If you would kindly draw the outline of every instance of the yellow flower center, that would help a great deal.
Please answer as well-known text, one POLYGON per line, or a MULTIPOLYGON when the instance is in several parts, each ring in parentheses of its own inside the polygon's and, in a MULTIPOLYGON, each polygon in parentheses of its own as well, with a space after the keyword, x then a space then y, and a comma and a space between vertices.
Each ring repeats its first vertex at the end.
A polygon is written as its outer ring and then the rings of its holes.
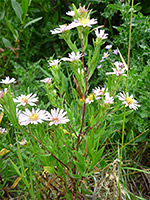
POLYGON ((85 25, 86 23, 87 25, 90 19, 89 18, 85 18, 81 20, 79 20, 81 24, 85 25))
POLYGON ((60 122, 59 121, 58 117, 54 118, 51 120, 56 123, 60 122))
POLYGON ((102 90, 100 90, 99 93, 101 95, 103 95, 104 91, 102 90))
POLYGON ((25 98, 25 97, 20 100, 24 103, 28 103, 28 98, 25 98))
POLYGON ((133 103, 133 99, 128 97, 125 99, 128 104, 132 104, 133 103))
POLYGON ((92 101, 93 99, 93 94, 90 94, 88 97, 89 101, 92 101))
POLYGON ((38 116, 35 112, 33 115, 29 116, 30 120, 32 121, 36 121, 38 118, 38 116))

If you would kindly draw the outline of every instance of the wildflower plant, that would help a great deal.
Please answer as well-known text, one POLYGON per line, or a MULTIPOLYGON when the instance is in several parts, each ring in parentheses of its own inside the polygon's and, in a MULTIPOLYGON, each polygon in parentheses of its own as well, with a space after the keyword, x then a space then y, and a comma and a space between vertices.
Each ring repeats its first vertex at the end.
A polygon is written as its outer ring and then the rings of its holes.
MULTIPOLYGON (((105 40, 109 37, 102 26, 97 27, 98 23, 96 19, 90 18, 93 10, 81 6, 77 9, 73 4, 73 10, 66 13, 74 19, 70 25, 61 25, 57 28, 51 31, 52 34, 59 34, 60 38, 64 39, 70 49, 68 56, 60 59, 53 59, 48 60, 48 67, 50 76, 42 80, 39 80, 47 92, 48 102, 44 109, 38 108, 38 94, 23 94, 18 97, 12 97, 10 84, 8 87, 8 93, 4 95, 0 102, 3 108, 5 113, 12 124, 20 133, 24 137, 23 141, 17 143, 17 145, 27 146, 31 143, 39 154, 40 165, 46 174, 50 174, 52 181, 49 185, 53 191, 50 198, 56 198, 57 194, 60 198, 73 199, 83 199, 89 196, 95 199, 92 189, 88 184, 90 178, 94 177, 96 181, 94 174, 96 170, 105 169, 108 164, 107 160, 104 161, 104 151, 105 147, 104 143, 107 137, 111 135, 115 130, 115 125, 120 123, 119 119, 114 122, 109 120, 112 117, 123 111, 123 106, 136 110, 138 109, 139 105, 135 99, 127 93, 123 94, 119 92, 119 87, 126 77, 125 74, 128 69, 124 60, 119 50, 115 51, 115 54, 120 53, 120 57, 112 63, 112 67, 113 72, 107 72, 108 76, 105 86, 100 84, 90 90, 90 82, 95 71, 100 63, 100 59, 104 60, 109 57, 109 52, 102 54, 100 46, 105 45, 105 40), (77 28, 78 39, 81 45, 77 46, 78 42, 71 39, 71 29, 77 28), (88 49, 88 39, 90 32, 95 32, 93 40, 93 49, 88 49), (27 142, 28 145, 24 145, 29 135, 31 140, 27 142), (62 192, 61 186, 64 187, 62 192)), ((111 46, 107 47, 108 51, 113 47, 111 46)), ((119 188, 123 187, 118 182, 119 188)), ((1 83, 6 83, 3 79, 1 83)), ((120 196, 124 195, 124 189, 123 192, 120 196)), ((11 84, 15 81, 9 81, 11 84)), ((116 190, 114 196, 117 196, 116 190)), ((115 164, 117 169, 118 164, 115 164)), ((31 148, 33 153, 33 146, 31 148)), ((32 200, 34 198, 32 193, 32 200)))

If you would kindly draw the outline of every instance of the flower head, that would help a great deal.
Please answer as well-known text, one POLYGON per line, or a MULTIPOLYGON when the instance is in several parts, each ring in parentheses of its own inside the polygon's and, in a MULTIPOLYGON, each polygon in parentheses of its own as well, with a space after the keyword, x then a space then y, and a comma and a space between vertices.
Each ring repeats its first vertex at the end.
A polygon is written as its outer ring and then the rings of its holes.
POLYGON ((114 64, 118 69, 121 68, 121 69, 124 68, 124 64, 121 62, 116 61, 114 64))
POLYGON ((100 30, 99 32, 98 28, 95 29, 95 33, 97 37, 98 38, 99 38, 103 40, 103 39, 107 39, 107 34, 108 36, 107 32, 105 35, 105 30, 100 30))
POLYGON ((55 109, 56 108, 52 109, 51 108, 50 119, 51 122, 49 124, 50 126, 54 124, 56 126, 59 124, 65 124, 70 121, 65 115, 67 114, 66 110, 65 113, 63 109, 59 110, 59 108, 55 109))
POLYGON ((127 106, 131 109, 137 110, 139 108, 137 107, 141 107, 140 106, 137 101, 133 98, 133 95, 129 96, 129 93, 127 92, 126 96, 124 92, 122 94, 121 92, 118 96, 119 100, 121 100, 123 105, 124 103, 126 108, 127 106))
POLYGON ((113 104, 114 102, 114 98, 112 96, 111 98, 109 92, 106 92, 105 95, 104 104, 113 104))
POLYGON ((95 96, 95 99, 98 100, 99 99, 104 95, 105 91, 109 90, 105 88, 96 87, 98 88, 96 88, 92 90, 95 96))
POLYGON ((69 16, 73 16, 71 17, 75 16, 75 12, 73 11, 69 11, 65 13, 69 16))
POLYGON ((111 49, 112 47, 112 45, 108 45, 104 48, 107 49, 111 49))
POLYGON ((7 76, 4 80, 3 78, 2 81, 0 83, 5 84, 15 83, 16 82, 14 78, 10 79, 9 75, 8 78, 7 76))
POLYGON ((101 63, 98 67, 97 65, 97 69, 100 69, 102 67, 101 63))
POLYGON ((21 140, 23 141, 18 141, 18 143, 22 146, 26 145, 27 143, 28 142, 24 139, 21 140))
POLYGON ((118 49, 117 49, 112 52, 112 53, 117 55, 118 53, 118 49))
POLYGON ((51 33, 54 34, 62 33, 71 29, 71 28, 75 28, 69 25, 65 24, 63 25, 59 25, 59 28, 53 29, 55 30, 50 30, 51 33))
POLYGON ((42 80, 39 81, 47 84, 51 84, 52 80, 52 78, 46 78, 42 80))
POLYGON ((91 104, 91 102, 94 102, 94 94, 89 94, 87 98, 86 99, 86 103, 91 104))
POLYGON ((104 52, 102 59, 103 61, 106 57, 106 60, 110 54, 108 52, 104 52))
POLYGON ((70 25, 70 27, 74 28, 79 26, 88 27, 86 26, 91 27, 92 27, 93 24, 97 24, 98 23, 96 19, 92 18, 91 20, 88 16, 88 18, 82 18, 78 20, 74 20, 70 25))
POLYGON ((30 94, 26 95, 22 95, 18 97, 15 99, 14 97, 13 101, 14 99, 14 102, 20 103, 16 106, 18 107, 22 105, 22 106, 26 106, 28 103, 30 106, 34 106, 37 104, 35 104, 38 100, 38 96, 37 98, 35 93, 33 96, 31 92, 30 94))
POLYGON ((7 132, 5 128, 0 127, 0 134, 3 134, 7 132))
POLYGON ((58 65, 60 61, 57 59, 53 60, 48 61, 49 65, 52 66, 57 66, 58 65))
POLYGON ((31 112, 27 107, 24 112, 19 114, 18 118, 20 126, 21 125, 25 125, 25 126, 29 124, 35 124, 42 123, 44 121, 49 121, 50 119, 48 111, 44 110, 38 110, 40 109, 34 110, 34 109, 33 107, 31 112))
POLYGON ((60 60, 72 62, 78 60, 82 57, 82 52, 80 55, 80 51, 79 53, 78 51, 76 55, 75 52, 70 53, 68 54, 69 56, 69 58, 65 57, 60 60))

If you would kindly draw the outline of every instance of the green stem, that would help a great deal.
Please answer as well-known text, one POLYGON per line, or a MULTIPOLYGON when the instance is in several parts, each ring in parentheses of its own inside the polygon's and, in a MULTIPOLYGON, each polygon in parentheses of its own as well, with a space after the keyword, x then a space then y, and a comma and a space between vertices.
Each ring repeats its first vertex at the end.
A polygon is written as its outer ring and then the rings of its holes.
MULTIPOLYGON (((124 141, 125 123, 126 107, 124 106, 123 124, 122 127, 122 139, 120 152, 120 156, 119 171, 118 181, 117 192, 117 196, 116 200, 119 200, 120 198, 120 185, 121 169, 122 157, 123 153, 124 141)), ((132 24, 132 20, 133 8, 134 0, 132 0, 131 10, 130 19, 130 23, 129 36, 128 51, 128 59, 127 63, 128 67, 127 73, 126 84, 126 88, 125 93, 127 96, 128 84, 128 75, 129 67, 130 53, 131 37, 132 24)))

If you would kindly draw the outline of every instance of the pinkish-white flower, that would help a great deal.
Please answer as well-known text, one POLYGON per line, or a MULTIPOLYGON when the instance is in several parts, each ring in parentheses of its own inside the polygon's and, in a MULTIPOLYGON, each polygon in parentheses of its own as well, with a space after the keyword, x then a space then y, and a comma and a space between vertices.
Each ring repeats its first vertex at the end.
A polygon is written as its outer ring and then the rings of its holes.
POLYGON ((50 126, 54 124, 56 126, 59 124, 65 124, 70 121, 65 115, 68 113, 62 109, 60 111, 58 107, 57 109, 53 108, 55 109, 51 109, 51 112, 49 116, 50 118, 50 123, 49 124, 50 126))
POLYGON ((57 66, 59 63, 60 62, 59 59, 54 59, 56 60, 52 60, 48 61, 48 62, 50 66, 57 66))
POLYGON ((107 90, 109 89, 105 88, 98 87, 92 90, 95 96, 96 101, 97 100, 101 98, 102 98, 103 94, 104 96, 105 90, 107 93, 107 90))
POLYGON ((107 72, 106 75, 110 75, 113 74, 117 76, 121 76, 121 75, 125 76, 127 75, 123 73, 125 73, 125 68, 121 69, 122 68, 112 68, 113 72, 107 72))
POLYGON ((39 81, 44 83, 47 84, 51 84, 52 82, 52 78, 46 78, 42 80, 39 81))
POLYGON ((110 54, 108 52, 104 52, 102 59, 102 60, 107 59, 110 54))
POLYGON ((9 75, 8 78, 7 76, 4 80, 3 78, 2 81, 0 83, 4 84, 8 84, 15 83, 16 82, 14 78, 10 79, 9 75))
POLYGON ((69 25, 65 24, 63 25, 59 25, 59 28, 53 29, 55 30, 51 30, 49 31, 53 34, 57 34, 62 33, 66 31, 68 31, 72 28, 75 28, 71 26, 73 25, 69 25))
POLYGON ((73 28, 80 26, 87 27, 85 26, 91 27, 93 27, 91 26, 98 23, 96 19, 92 18, 93 19, 87 18, 82 18, 79 20, 75 20, 69 25, 73 28))
POLYGON ((112 45, 108 45, 104 48, 107 49, 111 49, 112 47, 112 45))
POLYGON ((27 144, 27 140, 23 139, 21 140, 23 141, 18 141, 18 143, 22 146, 26 145, 27 144))
POLYGON ((75 16, 75 12, 73 11, 69 11, 65 13, 69 16, 73 16, 71 17, 75 16))
POLYGON ((124 64, 121 62, 117 61, 113 64, 118 68, 122 68, 120 69, 124 68, 124 64))
POLYGON ((27 107, 24 112, 23 110, 23 112, 19 114, 18 118, 20 126, 21 125, 25 125, 25 126, 29 124, 35 124, 35 125, 39 123, 43 123, 43 121, 50 121, 49 112, 45 110, 41 110, 39 109, 35 110, 33 107, 31 112, 27 107))
POLYGON ((98 30, 98 28, 95 29, 95 33, 97 37, 98 38, 99 38, 103 40, 103 39, 107 39, 108 34, 104 32, 106 31, 104 30, 98 30))
POLYGON ((115 103, 114 102, 114 98, 112 96, 111 98, 109 92, 106 92, 105 95, 104 104, 108 104, 106 105, 111 104, 115 103))
POLYGON ((0 127, 0 134, 3 134, 7 132, 5 128, 0 127))
POLYGON ((102 65, 100 65, 96 67, 98 68, 96 69, 100 69, 102 66, 102 65))
POLYGON ((13 102, 20 103, 16 106, 18 107, 22 105, 22 106, 26 106, 27 104, 31 106, 35 106, 36 104, 34 103, 38 102, 38 96, 37 98, 35 93, 33 96, 31 92, 30 94, 26 95, 22 95, 18 97, 13 99, 15 101, 13 102))
POLYGON ((94 102, 94 93, 93 95, 92 93, 88 95, 85 102, 89 104, 92 104, 90 103, 94 102))
POLYGON ((117 55, 118 53, 118 49, 115 50, 114 49, 112 53, 117 55))
POLYGON ((70 53, 68 54, 69 56, 69 58, 65 57, 60 60, 72 62, 78 60, 82 57, 82 53, 78 52, 75 54, 75 52, 70 53))
POLYGON ((125 105, 126 108, 127 106, 131 109, 137 110, 139 108, 137 107, 141 107, 140 106, 137 101, 133 98, 133 95, 129 96, 129 93, 127 92, 126 96, 124 92, 122 93, 121 93, 117 96, 119 99, 120 100, 123 102, 121 103, 125 105))

